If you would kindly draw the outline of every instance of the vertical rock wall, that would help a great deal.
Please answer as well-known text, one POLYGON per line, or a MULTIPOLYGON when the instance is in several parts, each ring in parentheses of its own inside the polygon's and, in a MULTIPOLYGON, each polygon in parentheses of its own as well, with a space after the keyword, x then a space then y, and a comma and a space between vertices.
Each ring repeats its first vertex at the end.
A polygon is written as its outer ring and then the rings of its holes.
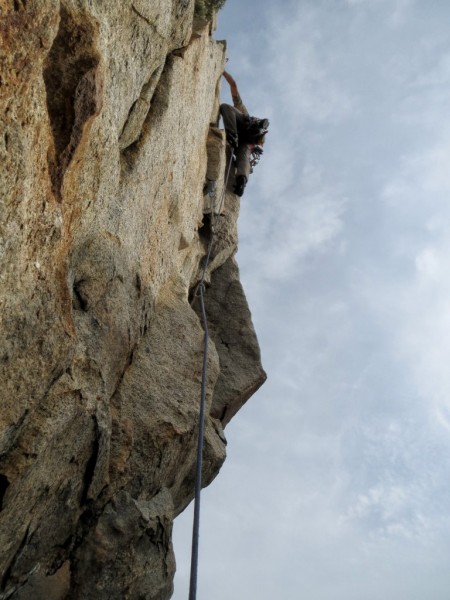
MULTIPOLYGON (((62 0, 0 0, 0 162, 1 186, 0 237, 0 574, 1 599, 170 599, 175 565, 171 542, 172 519, 192 500, 198 406, 203 346, 203 330, 192 299, 210 232, 211 214, 203 194, 206 179, 221 193, 226 158, 224 135, 216 129, 219 82, 224 62, 225 44, 213 41, 208 23, 194 21, 194 0, 62 0)), ((256 338, 234 260, 239 199, 227 190, 208 279, 210 286, 207 295, 212 340, 209 358, 204 479, 207 484, 216 476, 225 457, 224 425, 265 379, 256 338)))

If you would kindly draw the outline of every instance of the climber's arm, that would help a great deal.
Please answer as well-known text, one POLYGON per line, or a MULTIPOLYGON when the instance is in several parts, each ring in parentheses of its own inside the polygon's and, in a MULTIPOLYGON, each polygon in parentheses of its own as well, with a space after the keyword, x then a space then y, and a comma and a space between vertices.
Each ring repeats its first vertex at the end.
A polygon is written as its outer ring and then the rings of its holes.
POLYGON ((224 71, 223 74, 224 77, 229 84, 232 98, 234 107, 244 114, 248 116, 248 111, 243 103, 236 83, 234 79, 228 72, 224 71))

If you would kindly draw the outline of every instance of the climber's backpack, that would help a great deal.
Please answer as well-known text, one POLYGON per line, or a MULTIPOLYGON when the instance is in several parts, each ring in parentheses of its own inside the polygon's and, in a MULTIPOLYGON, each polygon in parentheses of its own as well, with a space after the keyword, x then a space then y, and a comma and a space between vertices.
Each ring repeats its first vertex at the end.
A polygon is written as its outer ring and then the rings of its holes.
POLYGON ((247 117, 247 123, 244 142, 248 144, 263 144, 265 135, 268 131, 269 123, 269 119, 260 119, 256 117, 247 117))

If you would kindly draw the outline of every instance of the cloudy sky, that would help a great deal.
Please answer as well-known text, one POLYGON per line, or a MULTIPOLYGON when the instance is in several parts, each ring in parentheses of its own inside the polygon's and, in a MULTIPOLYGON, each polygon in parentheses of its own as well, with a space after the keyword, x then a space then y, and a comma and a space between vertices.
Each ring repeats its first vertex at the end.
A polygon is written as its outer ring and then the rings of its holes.
MULTIPOLYGON (((271 118, 271 128, 263 158, 253 175, 242 202, 238 259, 269 379, 227 428, 228 458, 218 478, 203 494, 198 600, 448 600, 450 596, 450 28, 450 1, 442 0, 227 0, 216 37, 228 39, 229 68, 251 113, 271 118)), ((187 599, 192 512, 188 509, 176 523, 174 540, 178 566, 174 600, 187 599)), ((222 99, 230 101, 227 83, 223 83, 222 99)))

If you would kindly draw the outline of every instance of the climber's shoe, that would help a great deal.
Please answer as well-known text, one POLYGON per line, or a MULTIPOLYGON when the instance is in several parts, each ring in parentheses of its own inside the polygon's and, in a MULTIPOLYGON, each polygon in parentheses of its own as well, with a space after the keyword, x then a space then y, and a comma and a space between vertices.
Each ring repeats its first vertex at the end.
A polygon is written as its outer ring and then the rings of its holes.
POLYGON ((234 189, 234 193, 240 197, 242 197, 247 182, 247 178, 243 175, 238 175, 236 178, 234 189))

